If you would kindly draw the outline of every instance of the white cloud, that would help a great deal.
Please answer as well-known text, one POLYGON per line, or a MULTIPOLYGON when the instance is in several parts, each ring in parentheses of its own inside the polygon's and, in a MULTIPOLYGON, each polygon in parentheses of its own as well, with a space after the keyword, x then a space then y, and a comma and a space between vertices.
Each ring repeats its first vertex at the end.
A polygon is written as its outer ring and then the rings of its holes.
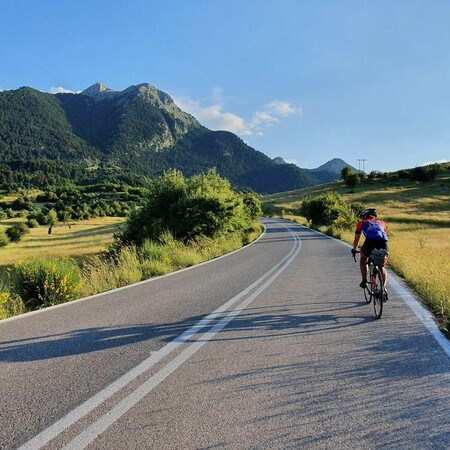
POLYGON ((269 113, 282 117, 288 117, 297 114, 302 114, 303 112, 302 108, 296 108, 292 106, 289 102, 281 101, 274 101, 264 106, 265 110, 269 113))
POLYGON ((65 88, 61 87, 51 87, 48 92, 51 94, 64 93, 74 93, 74 92, 65 88))
POLYGON ((212 129, 229 131, 246 136, 253 134, 243 118, 235 114, 228 112, 223 112, 223 103, 217 103, 210 106, 201 106, 200 103, 189 98, 185 97, 175 99, 175 101, 181 109, 190 113, 203 124, 212 129))
POLYGON ((249 120, 231 112, 224 111, 224 106, 223 91, 219 88, 215 88, 211 96, 210 100, 213 104, 209 106, 204 106, 200 102, 187 97, 176 98, 175 101, 181 109, 187 111, 199 120, 204 125, 214 130, 226 130, 242 136, 263 136, 266 129, 280 122, 280 118, 288 117, 297 114, 302 114, 302 109, 293 107, 289 102, 281 101, 274 101, 265 105, 261 110, 257 110, 249 120))
POLYGON ((299 161, 296 159, 285 159, 285 162, 290 164, 294 164, 298 166, 299 166, 299 161))

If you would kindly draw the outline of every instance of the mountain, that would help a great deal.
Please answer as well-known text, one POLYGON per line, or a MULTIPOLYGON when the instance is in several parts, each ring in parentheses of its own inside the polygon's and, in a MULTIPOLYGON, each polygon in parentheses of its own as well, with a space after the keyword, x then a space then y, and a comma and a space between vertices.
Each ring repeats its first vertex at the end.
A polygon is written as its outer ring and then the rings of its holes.
POLYGON ((351 168, 353 172, 358 172, 358 170, 351 166, 340 158, 335 158, 322 165, 317 168, 308 170, 312 173, 323 172, 330 172, 340 176, 342 171, 345 167, 349 167, 351 168))
POLYGON ((77 183, 103 180, 122 181, 138 183, 144 179, 158 176, 168 169, 177 168, 188 176, 216 167, 220 175, 229 179, 236 188, 250 188, 262 193, 274 193, 309 186, 341 177, 326 168, 315 173, 284 162, 281 164, 249 146, 233 133, 222 131, 212 131, 203 126, 191 115, 181 110, 169 95, 148 84, 133 85, 122 91, 115 91, 100 83, 96 83, 78 94, 61 93, 57 94, 47 94, 25 86, 17 90, 0 92, 0 186, 33 185, 40 187, 69 181, 77 183))
POLYGON ((346 167, 350 167, 354 172, 359 172, 343 160, 339 158, 335 158, 314 169, 305 169, 308 173, 310 175, 320 180, 320 183, 328 183, 336 180, 341 178, 342 169, 346 167))
POLYGON ((276 157, 275 159, 274 157, 272 161, 277 164, 286 164, 286 161, 281 157, 276 157))

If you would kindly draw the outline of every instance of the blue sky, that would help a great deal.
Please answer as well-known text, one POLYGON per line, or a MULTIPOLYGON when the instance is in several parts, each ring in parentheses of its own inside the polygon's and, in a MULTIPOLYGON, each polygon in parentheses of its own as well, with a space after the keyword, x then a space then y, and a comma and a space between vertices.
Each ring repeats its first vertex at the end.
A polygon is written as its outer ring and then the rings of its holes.
POLYGON ((302 167, 315 168, 336 156, 357 167, 363 158, 365 171, 391 171, 450 159, 450 2, 446 0, 397 0, 393 1, 337 0, 94 0, 2 0, 0 36, 0 90, 8 90, 28 86, 47 92, 63 89, 78 92, 99 81, 112 89, 121 91, 134 84, 149 83, 170 94, 183 109, 190 112, 211 129, 227 129, 236 133, 251 146, 273 158, 279 156, 302 167))

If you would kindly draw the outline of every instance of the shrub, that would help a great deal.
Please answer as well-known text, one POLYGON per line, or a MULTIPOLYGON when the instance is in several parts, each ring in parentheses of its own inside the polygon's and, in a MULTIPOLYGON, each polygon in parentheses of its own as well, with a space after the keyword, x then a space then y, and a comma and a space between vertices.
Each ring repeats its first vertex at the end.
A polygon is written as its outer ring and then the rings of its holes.
POLYGON ((35 219, 29 219, 26 224, 30 228, 38 228, 39 226, 39 224, 37 220, 35 219))
POLYGON ((0 319, 5 318, 10 316, 9 311, 8 304, 11 297, 9 277, 4 273, 0 272, 0 319))
POLYGON ((11 208, 7 208, 9 209, 6 209, 5 213, 6 213, 8 219, 13 218, 15 217, 15 213, 14 212, 11 208))
POLYGON ((3 291, 0 286, 0 319, 11 317, 26 312, 25 306, 24 306, 23 302, 19 296, 8 291, 4 290, 3 291))
POLYGON ((346 184, 350 187, 352 187, 352 188, 361 183, 362 178, 361 178, 360 174, 354 173, 350 173, 345 180, 346 184))
POLYGON ((260 198, 258 194, 251 190, 245 190, 240 194, 243 200, 244 205, 249 214, 252 221, 259 219, 263 215, 260 198))
POLYGON ((34 310, 49 306, 66 302, 76 298, 80 291, 81 283, 80 285, 81 276, 80 269, 73 261, 68 259, 62 260, 51 258, 42 258, 17 264, 14 268, 13 275, 13 283, 15 291, 22 299, 27 310, 34 310))
POLYGON ((24 235, 30 232, 29 228, 28 227, 25 223, 20 223, 7 228, 5 232, 7 236, 10 241, 15 243, 20 241, 24 235))
POLYGON ((356 215, 341 196, 335 192, 328 192, 313 198, 308 198, 303 201, 300 210, 300 214, 304 216, 310 222, 312 227, 317 228, 321 226, 332 227, 328 230, 336 234, 336 230, 347 229, 351 229, 354 225, 356 221, 356 215))
POLYGON ((351 167, 347 166, 341 170, 341 176, 344 181, 346 181, 349 175, 351 175, 353 172, 351 167))
POLYGON ((357 202, 352 202, 350 205, 350 207, 354 214, 358 217, 359 213, 361 213, 366 207, 363 203, 357 202))
POLYGON ((426 182, 429 181, 434 180, 436 176, 439 172, 438 166, 432 165, 428 166, 423 166, 417 167, 411 170, 410 178, 414 181, 426 182))
POLYGON ((278 214, 279 208, 276 206, 275 206, 273 202, 263 202, 261 205, 263 215, 266 217, 272 217, 278 214))
POLYGON ((179 171, 167 172, 161 177, 153 181, 146 199, 142 208, 134 210, 129 216, 125 230, 117 238, 124 243, 133 243, 140 245, 145 239, 156 240, 167 230, 178 240, 186 242, 201 236, 215 237, 237 232, 241 233, 251 226, 252 221, 251 216, 258 215, 257 198, 247 193, 247 206, 245 206, 244 198, 232 190, 229 182, 219 176, 214 169, 205 174, 197 175, 187 180, 179 171))
POLYGON ((4 230, 0 230, 0 247, 2 247, 6 246, 9 242, 9 240, 4 230))

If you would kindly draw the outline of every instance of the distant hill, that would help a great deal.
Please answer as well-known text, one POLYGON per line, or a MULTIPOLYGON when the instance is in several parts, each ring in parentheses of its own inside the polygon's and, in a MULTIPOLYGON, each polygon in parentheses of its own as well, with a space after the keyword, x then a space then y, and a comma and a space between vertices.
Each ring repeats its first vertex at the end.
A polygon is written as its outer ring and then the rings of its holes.
POLYGON ((317 168, 313 169, 309 169, 309 172, 313 173, 322 172, 328 172, 333 173, 340 176, 342 171, 345 167, 350 167, 354 173, 359 171, 341 159, 339 158, 335 158, 331 160, 322 165, 317 168))
POLYGON ((203 126, 191 115, 182 111, 169 95, 148 84, 132 86, 122 91, 115 91, 97 82, 79 94, 47 94, 28 87, 0 92, 0 183, 3 187, 17 185, 34 185, 40 187, 57 183, 73 182, 77 183, 103 180, 122 181, 138 184, 144 180, 162 174, 165 170, 176 168, 188 176, 216 167, 220 175, 229 179, 236 188, 250 188, 262 193, 271 193, 311 186, 338 178, 341 174, 326 164, 317 170, 302 169, 293 164, 273 160, 249 146, 233 133, 222 131, 212 131, 203 126))

